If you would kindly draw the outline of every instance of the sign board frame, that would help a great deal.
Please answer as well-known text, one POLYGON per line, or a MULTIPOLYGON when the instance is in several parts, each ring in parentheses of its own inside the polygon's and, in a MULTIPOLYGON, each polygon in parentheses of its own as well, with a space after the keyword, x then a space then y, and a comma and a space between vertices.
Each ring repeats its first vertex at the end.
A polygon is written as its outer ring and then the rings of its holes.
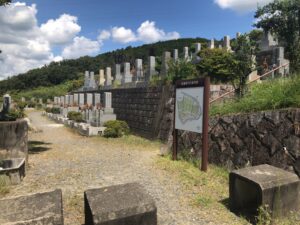
MULTIPOLYGON (((209 105, 210 85, 210 81, 209 77, 204 77, 206 78, 187 80, 180 80, 176 82, 175 88, 175 92, 174 97, 175 97, 174 106, 174 118, 173 125, 174 129, 173 134, 173 160, 177 160, 178 137, 178 129, 176 129, 177 107, 176 97, 177 89, 182 89, 193 88, 196 90, 195 88, 199 88, 198 91, 203 90, 203 103, 202 122, 203 123, 198 126, 202 126, 202 155, 201 170, 203 171, 207 171, 208 157, 208 135, 209 105)), ((188 127, 187 129, 184 130, 188 130, 188 127)))

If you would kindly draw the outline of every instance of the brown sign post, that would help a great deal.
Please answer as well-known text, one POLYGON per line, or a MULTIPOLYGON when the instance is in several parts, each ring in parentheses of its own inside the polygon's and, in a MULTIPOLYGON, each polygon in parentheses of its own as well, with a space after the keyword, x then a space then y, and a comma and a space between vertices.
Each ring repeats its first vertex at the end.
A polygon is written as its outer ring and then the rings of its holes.
POLYGON ((177 81, 175 87, 174 127, 173 136, 173 160, 177 160, 178 137, 178 130, 184 130, 193 132, 202 133, 202 156, 201 171, 207 171, 208 157, 208 135, 209 105, 210 85, 210 81, 209 77, 200 79, 184 80, 177 81))

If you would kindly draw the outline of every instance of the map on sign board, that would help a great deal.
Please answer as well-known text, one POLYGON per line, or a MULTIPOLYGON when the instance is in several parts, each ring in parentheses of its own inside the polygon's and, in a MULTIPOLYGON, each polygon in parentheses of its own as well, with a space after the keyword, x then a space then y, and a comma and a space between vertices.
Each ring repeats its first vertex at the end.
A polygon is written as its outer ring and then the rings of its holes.
POLYGON ((193 88, 176 88, 176 103, 175 124, 175 128, 177 129, 195 132, 202 133, 203 108, 203 101, 204 87, 195 87, 193 88))

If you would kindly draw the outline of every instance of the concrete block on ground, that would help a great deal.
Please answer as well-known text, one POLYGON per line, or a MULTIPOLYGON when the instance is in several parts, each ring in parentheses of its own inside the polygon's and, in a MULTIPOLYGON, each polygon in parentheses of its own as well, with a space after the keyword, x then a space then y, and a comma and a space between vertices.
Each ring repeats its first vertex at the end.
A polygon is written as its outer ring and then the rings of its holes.
POLYGON ((275 167, 265 164, 263 165, 255 166, 233 171, 229 174, 230 206, 231 210, 235 212, 242 212, 256 214, 259 207, 267 205, 273 217, 279 217, 287 215, 292 211, 297 211, 300 207, 300 181, 297 175, 275 167))
POLYGON ((130 183, 96 189, 86 190, 84 194, 85 216, 85 225, 116 225, 120 224, 125 225, 157 225, 157 209, 153 199, 138 183, 130 183))
POLYGON ((35 225, 39 224, 64 225, 63 215, 62 192, 60 189, 57 189, 57 190, 49 192, 39 193, 30 195, 4 199, 0 200, 0 225, 35 225))

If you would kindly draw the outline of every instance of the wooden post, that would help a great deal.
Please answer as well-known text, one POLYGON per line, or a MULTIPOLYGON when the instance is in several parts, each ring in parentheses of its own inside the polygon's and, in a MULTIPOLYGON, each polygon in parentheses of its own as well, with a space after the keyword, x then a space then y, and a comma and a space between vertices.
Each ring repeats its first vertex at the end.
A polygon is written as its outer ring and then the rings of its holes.
POLYGON ((203 111, 204 109, 203 116, 203 124, 202 143, 202 155, 201 170, 206 172, 207 171, 208 159, 208 148, 209 150, 208 141, 208 129, 209 123, 208 125, 209 119, 209 104, 210 86, 210 78, 208 77, 206 77, 204 81, 204 94, 203 111))
POLYGON ((176 85, 174 91, 175 92, 174 95, 174 109, 173 126, 173 153, 172 158, 173 160, 177 160, 177 153, 178 143, 177 139, 178 131, 175 127, 176 113, 176 85))

